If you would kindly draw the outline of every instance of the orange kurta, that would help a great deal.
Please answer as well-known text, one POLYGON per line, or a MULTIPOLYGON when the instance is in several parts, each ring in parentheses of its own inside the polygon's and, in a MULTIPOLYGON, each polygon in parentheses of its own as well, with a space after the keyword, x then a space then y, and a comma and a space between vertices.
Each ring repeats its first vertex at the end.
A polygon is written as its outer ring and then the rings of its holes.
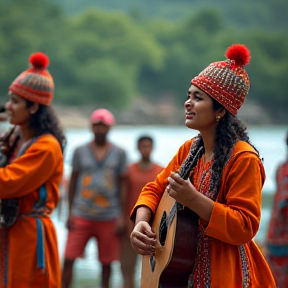
POLYGON ((37 288, 41 287, 50 288, 61 288, 61 273, 56 231, 52 222, 49 216, 56 206, 59 200, 59 186, 61 182, 63 173, 63 155, 59 144, 55 137, 51 135, 42 135, 26 150, 25 154, 16 159, 14 162, 4 168, 0 168, 0 199, 19 197, 19 204, 20 214, 15 224, 7 230, 8 240, 8 253, 6 269, 7 281, 6 288, 37 288), (33 207, 39 199, 39 188, 45 183, 46 190, 45 211, 36 216, 33 212, 33 207), (39 268, 39 259, 37 260, 42 250, 44 258, 43 257, 44 267, 39 268), (39 238, 39 235, 43 236, 42 242, 39 238))
MULTIPOLYGON (((228 162, 224 167, 220 185, 220 190, 213 209, 209 223, 206 223, 200 219, 201 225, 203 225, 205 234, 210 237, 209 265, 206 277, 211 288, 224 288, 228 287, 235 288, 264 288, 275 288, 276 286, 269 267, 260 251, 252 239, 256 234, 259 227, 261 212, 261 193, 265 178, 265 174, 263 166, 258 156, 253 148, 247 143, 240 141, 235 146, 228 162)), ((181 146, 176 154, 164 170, 157 177, 154 182, 148 183, 143 189, 131 213, 132 219, 138 206, 142 205, 147 206, 155 213, 159 202, 167 184, 167 179, 172 171, 178 171, 182 163, 186 158, 188 154, 193 140, 188 140, 181 146)), ((202 283, 194 287, 201 288, 207 287, 202 283)))

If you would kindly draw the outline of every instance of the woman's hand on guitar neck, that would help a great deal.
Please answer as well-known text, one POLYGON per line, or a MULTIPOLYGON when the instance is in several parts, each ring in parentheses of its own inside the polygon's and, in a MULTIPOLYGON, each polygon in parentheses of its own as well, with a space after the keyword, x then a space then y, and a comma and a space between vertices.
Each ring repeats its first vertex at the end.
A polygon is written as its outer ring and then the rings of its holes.
POLYGON ((198 191, 196 189, 189 179, 187 180, 182 179, 176 172, 172 172, 168 179, 169 184, 166 189, 167 193, 179 203, 187 207, 199 215, 200 218, 207 222, 209 222, 214 205, 214 201, 204 195, 198 191))
POLYGON ((156 234, 152 231, 151 227, 148 222, 144 221, 139 221, 135 226, 130 236, 130 241, 132 246, 136 253, 140 254, 141 255, 150 255, 154 254, 155 250, 156 238, 156 234))
POLYGON ((199 193, 194 186, 190 181, 191 180, 185 180, 180 177, 178 173, 172 172, 168 178, 168 183, 169 183, 166 189, 167 193, 179 203, 189 208, 189 204, 193 202, 197 197, 197 193, 198 195, 199 193))

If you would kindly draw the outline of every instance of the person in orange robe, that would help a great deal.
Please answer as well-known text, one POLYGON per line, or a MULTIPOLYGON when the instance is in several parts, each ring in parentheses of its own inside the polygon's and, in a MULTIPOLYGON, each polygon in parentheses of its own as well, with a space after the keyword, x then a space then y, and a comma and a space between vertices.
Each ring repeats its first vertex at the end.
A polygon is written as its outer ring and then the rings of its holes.
MULTIPOLYGON (((185 142, 179 149, 174 157, 154 181, 147 184, 143 189, 131 213, 131 219, 135 221, 135 226, 130 236, 131 243, 135 251, 142 255, 153 255, 159 245, 156 236, 150 225, 163 193, 175 199, 178 203, 198 214, 198 227, 195 262, 193 268, 187 276, 185 287, 202 288, 253 288, 277 288, 270 269, 262 253, 253 240, 259 228, 261 213, 261 193, 265 178, 265 172, 258 152, 250 142, 246 129, 236 115, 249 91, 250 83, 247 73, 243 67, 250 62, 250 52, 246 46, 241 44, 234 44, 226 50, 226 60, 212 63, 197 76, 192 79, 185 104, 186 127, 200 131, 198 136, 185 142)), ((166 279, 160 279, 163 283, 166 279)))
POLYGON ((12 83, 9 88, 9 101, 6 105, 6 109, 10 123, 16 127, 20 134, 21 140, 21 145, 15 157, 11 157, 0 170, 0 197, 1 201, 0 224, 0 261, 0 288, 57 288, 61 287, 61 272, 56 232, 50 217, 59 200, 59 186, 61 182, 63 173, 63 151, 66 141, 65 137, 59 125, 59 121, 50 105, 53 97, 54 85, 53 78, 46 69, 49 64, 49 57, 40 51, 29 56, 31 67, 19 75, 12 83), (13 208, 18 207, 17 217, 11 217, 10 212, 4 207, 10 199, 17 199, 13 208), (3 221, 11 218, 17 221, 3 221))

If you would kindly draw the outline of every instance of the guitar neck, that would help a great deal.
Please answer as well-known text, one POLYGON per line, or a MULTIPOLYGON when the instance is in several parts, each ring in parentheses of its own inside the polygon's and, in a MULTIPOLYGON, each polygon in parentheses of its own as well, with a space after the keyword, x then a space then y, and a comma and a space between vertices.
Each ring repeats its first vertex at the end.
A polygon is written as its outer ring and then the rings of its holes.
POLYGON ((194 157, 191 151, 190 152, 188 156, 184 162, 181 166, 179 171, 178 173, 181 178, 185 180, 187 180, 188 179, 191 172, 196 165, 197 162, 204 148, 201 146, 198 150, 194 157))

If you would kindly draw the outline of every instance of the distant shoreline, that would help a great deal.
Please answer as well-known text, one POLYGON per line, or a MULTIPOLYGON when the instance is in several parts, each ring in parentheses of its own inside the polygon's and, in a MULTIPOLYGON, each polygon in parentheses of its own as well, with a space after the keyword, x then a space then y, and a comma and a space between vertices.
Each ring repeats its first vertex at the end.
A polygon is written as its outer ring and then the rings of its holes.
MULTIPOLYGON (((141 99, 136 99, 129 109, 122 111, 115 109, 111 109, 116 119, 117 124, 122 125, 184 125, 184 109, 181 107, 177 107, 171 103, 150 103, 140 98, 141 99)), ((80 107, 74 106, 54 105, 54 108, 63 128, 89 128, 90 125, 89 120, 94 109, 101 108, 96 106, 94 107, 80 107)), ((248 123, 250 125, 277 125, 269 115, 265 110, 256 103, 246 101, 243 106, 239 111, 238 116, 244 123, 248 123)), ((282 124, 286 126, 286 123, 282 124)))
MULTIPOLYGON (((163 125, 167 126, 184 125, 185 118, 184 117, 184 109, 180 107, 176 107, 173 103, 150 103, 140 98, 134 101, 130 108, 123 111, 112 109, 111 110, 115 117, 117 125, 163 125)), ((82 107, 67 105, 61 105, 55 104, 53 107, 63 129, 72 128, 89 128, 90 126, 89 120, 93 110, 99 108, 97 105, 88 107, 82 107)), ((246 124, 252 125, 282 125, 274 123, 273 120, 263 108, 256 104, 246 101, 237 116, 246 124)), ((5 123, 2 119, 1 123, 5 123)), ((287 123, 283 123, 283 125, 287 125, 287 123)), ((4 130, 2 126, 0 130, 4 130)))

